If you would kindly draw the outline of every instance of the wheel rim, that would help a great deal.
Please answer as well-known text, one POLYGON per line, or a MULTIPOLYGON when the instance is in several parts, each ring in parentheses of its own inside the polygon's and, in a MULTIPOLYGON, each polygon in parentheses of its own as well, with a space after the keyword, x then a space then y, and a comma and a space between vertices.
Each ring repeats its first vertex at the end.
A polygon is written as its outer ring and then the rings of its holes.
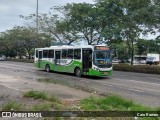
POLYGON ((81 74, 81 73, 80 69, 77 69, 76 72, 76 76, 80 76, 81 74))
POLYGON ((46 71, 49 72, 50 70, 48 64, 46 67, 46 71))

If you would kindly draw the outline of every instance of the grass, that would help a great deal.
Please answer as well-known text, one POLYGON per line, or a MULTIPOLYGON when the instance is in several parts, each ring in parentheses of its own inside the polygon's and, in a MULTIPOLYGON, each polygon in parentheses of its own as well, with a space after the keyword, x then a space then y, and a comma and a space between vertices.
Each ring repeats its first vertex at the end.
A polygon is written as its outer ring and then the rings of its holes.
POLYGON ((45 92, 41 92, 30 90, 32 91, 25 92, 23 96, 26 97, 37 99, 42 99, 43 101, 38 102, 40 103, 36 103, 32 104, 32 107, 28 107, 28 105, 22 104, 19 102, 19 103, 15 101, 12 101, 7 103, 3 105, 2 106, 2 110, 5 111, 21 111, 25 110, 38 111, 45 111, 60 110, 65 107, 58 98, 56 98, 53 94, 52 96, 48 96, 45 92))
POLYGON ((60 101, 56 96, 53 95, 49 97, 48 96, 48 100, 52 102, 62 103, 60 101))
POLYGON ((26 97, 37 99, 41 99, 46 100, 53 102, 61 103, 61 102, 56 96, 52 95, 53 96, 49 96, 44 92, 40 91, 36 91, 33 90, 25 92, 23 96, 26 97))
MULTIPOLYGON (((77 103, 70 106, 65 105, 60 102, 55 96, 49 96, 47 95, 43 92, 31 91, 29 91, 24 94, 24 95, 32 98, 40 99, 42 98, 43 100, 42 102, 34 104, 29 110, 34 111, 53 111, 57 110, 78 111, 120 111, 159 111, 160 113, 160 107, 158 108, 152 108, 138 104, 131 100, 127 100, 117 95, 113 95, 105 97, 94 97, 92 96, 88 98, 82 99, 77 103), (73 110, 68 108, 72 106, 73 110), (73 106, 76 106, 76 108, 73 108, 73 106), (37 96, 39 97, 34 97, 34 95, 37 96), (45 96, 46 97, 41 97, 45 95, 45 96)), ((20 111, 25 110, 23 104, 14 102, 10 102, 5 105, 4 104, 2 110, 5 111, 11 111, 9 110, 20 111)), ((96 117, 97 120, 110 120, 114 119, 119 120, 134 120, 134 117, 112 117, 96 117)), ((159 118, 155 117, 138 117, 138 120, 160 120, 159 118)), ((88 119, 94 119, 96 118, 88 117, 82 117, 82 120, 83 120, 83 118, 87 120, 88 119)), ((78 120, 79 120, 79 118, 75 118, 78 120)))
POLYGON ((3 105, 2 106, 2 111, 19 111, 24 110, 25 106, 23 104, 15 102, 16 101, 11 101, 3 105))
POLYGON ((34 111, 51 111, 52 109, 51 105, 48 103, 43 103, 39 104, 33 105, 31 109, 34 111))
MULTIPOLYGON (((137 104, 131 100, 127 100, 121 97, 116 95, 111 95, 113 96, 101 97, 92 97, 86 98, 81 100, 79 105, 83 111, 96 111, 94 110, 99 111, 142 111, 143 114, 143 111, 155 111, 160 112, 160 108, 152 108, 138 104, 137 104)), ((125 120, 127 119, 134 120, 134 117, 114 117, 116 118, 110 117, 104 117, 104 120, 106 119, 109 120, 107 119, 111 120, 113 119, 120 120, 125 120)), ((138 117, 138 120, 160 120, 160 118, 156 117, 138 117)), ((96 119, 101 120, 101 118, 99 118, 96 119)))
POLYGON ((31 106, 33 107, 28 107, 27 104, 26 106, 24 102, 24 104, 18 103, 14 101, 9 102, 3 105, 2 108, 3 111, 21 111, 25 110, 38 111, 49 111, 58 110, 62 110, 62 108, 66 108, 65 107, 58 98, 53 95, 52 96, 48 96, 45 92, 41 92, 30 90, 32 91, 25 92, 23 96, 25 97, 37 99, 41 99, 44 101, 39 101, 41 102, 35 104, 35 103, 31 106))
POLYGON ((22 96, 27 97, 28 97, 36 99, 47 99, 47 94, 46 96, 45 92, 41 92, 30 90, 32 91, 29 91, 23 94, 25 95, 22 96))
POLYGON ((32 91, 29 91, 23 94, 25 95, 22 96, 36 99, 41 99, 45 100, 44 103, 39 104, 35 105, 33 105, 32 110, 39 111, 49 111, 53 109, 53 108, 57 110, 63 109, 62 108, 63 106, 60 100, 56 97, 54 95, 50 96, 49 96, 44 92, 35 91, 31 90, 32 91))
POLYGON ((149 107, 143 106, 135 103, 131 100, 127 100, 121 97, 116 95, 112 95, 112 96, 103 97, 103 98, 92 97, 84 99, 80 101, 80 104, 83 110, 100 110, 98 111, 105 110, 112 110, 117 111, 115 110, 124 111, 144 111, 157 110, 159 109, 153 109, 149 107))
POLYGON ((46 103, 42 103, 33 105, 31 109, 34 111, 51 111, 58 110, 62 109, 62 105, 61 105, 57 103, 49 102, 44 102, 46 103))

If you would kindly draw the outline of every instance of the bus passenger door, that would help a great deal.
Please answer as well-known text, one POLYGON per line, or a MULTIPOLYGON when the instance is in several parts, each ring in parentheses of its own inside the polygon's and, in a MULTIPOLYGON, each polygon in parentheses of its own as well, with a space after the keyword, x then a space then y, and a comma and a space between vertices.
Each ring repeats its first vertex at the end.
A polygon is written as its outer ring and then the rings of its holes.
POLYGON ((62 51, 55 51, 55 65, 60 65, 61 52, 62 51))
POLYGON ((89 72, 89 68, 92 68, 92 49, 88 48, 86 49, 82 49, 82 65, 83 69, 82 67, 83 71, 84 72, 89 72))
POLYGON ((41 68, 42 67, 41 63, 42 64, 41 62, 42 56, 42 51, 38 51, 38 68, 41 68))

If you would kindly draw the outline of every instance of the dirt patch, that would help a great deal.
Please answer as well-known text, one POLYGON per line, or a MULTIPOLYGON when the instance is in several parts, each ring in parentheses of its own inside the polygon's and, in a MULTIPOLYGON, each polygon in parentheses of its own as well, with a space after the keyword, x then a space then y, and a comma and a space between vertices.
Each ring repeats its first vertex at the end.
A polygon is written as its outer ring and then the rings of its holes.
POLYGON ((72 100, 68 101, 70 100, 61 100, 62 103, 67 106, 70 106, 74 104, 79 104, 80 101, 78 100, 70 101, 72 100))
MULTIPOLYGON (((47 104, 49 109, 47 109, 52 111, 57 110, 76 110, 78 109, 79 101, 80 100, 67 100, 63 99, 58 101, 59 102, 52 102, 47 100, 39 99, 30 98, 24 97, 20 97, 4 96, 0 96, 0 111, 4 111, 4 109, 5 111, 4 106, 11 102, 17 103, 22 105, 23 107, 23 109, 18 110, 21 111, 32 111, 36 110, 34 109, 34 105, 36 108, 36 104, 38 106, 39 104, 39 106, 43 105, 47 106, 47 104)), ((13 109, 15 108, 11 109, 9 110, 15 110, 13 109)))

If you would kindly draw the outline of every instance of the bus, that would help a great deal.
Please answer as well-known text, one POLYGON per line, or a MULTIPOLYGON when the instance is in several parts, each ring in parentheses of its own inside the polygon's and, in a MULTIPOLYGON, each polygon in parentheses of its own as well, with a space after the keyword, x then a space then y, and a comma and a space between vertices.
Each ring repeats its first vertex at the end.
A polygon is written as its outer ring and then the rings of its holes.
POLYGON ((133 63, 138 64, 145 64, 146 63, 147 55, 134 55, 133 61, 134 59, 133 63))
POLYGON ((35 50, 35 54, 34 61, 35 67, 40 68, 48 72, 53 71, 59 72, 72 73, 76 75, 77 77, 81 77, 82 75, 97 76, 108 76, 112 75, 112 68, 111 51, 109 47, 104 45, 93 45, 75 46, 64 45, 60 46, 53 46, 42 48, 36 48, 35 50))

